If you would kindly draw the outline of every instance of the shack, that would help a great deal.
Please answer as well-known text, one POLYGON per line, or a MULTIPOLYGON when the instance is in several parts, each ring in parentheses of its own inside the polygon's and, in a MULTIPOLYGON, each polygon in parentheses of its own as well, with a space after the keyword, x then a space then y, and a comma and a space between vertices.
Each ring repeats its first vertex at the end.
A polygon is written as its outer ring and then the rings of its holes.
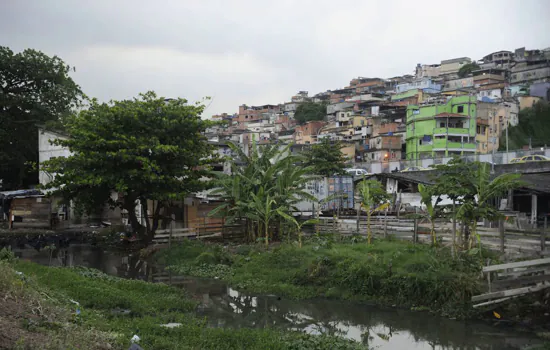
POLYGON ((2 219, 8 222, 10 228, 32 227, 33 228, 50 228, 52 225, 52 207, 51 200, 38 190, 34 189, 21 190, 0 192, 0 202, 2 215, 2 219))

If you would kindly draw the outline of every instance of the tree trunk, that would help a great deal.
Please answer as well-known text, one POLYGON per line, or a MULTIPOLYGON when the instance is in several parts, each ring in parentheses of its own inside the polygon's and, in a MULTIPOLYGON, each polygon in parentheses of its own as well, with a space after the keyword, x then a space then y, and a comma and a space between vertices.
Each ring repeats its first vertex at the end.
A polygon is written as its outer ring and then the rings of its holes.
POLYGON ((464 226, 464 241, 462 242, 464 247, 467 249, 469 243, 470 233, 470 224, 472 223, 465 223, 464 226))
POLYGON ((455 202, 453 199, 452 213, 453 211, 452 226, 452 243, 451 252, 453 257, 457 256, 456 255, 456 217, 455 206, 455 202))
MULTIPOLYGON (((159 226, 159 222, 161 218, 160 215, 160 211, 165 207, 163 202, 159 201, 157 201, 157 205, 153 212, 153 222, 149 232, 148 231, 148 235, 149 243, 153 239, 156 232, 159 226)), ((172 224, 172 219, 173 221, 172 215, 170 215, 169 220, 170 224, 172 224)), ((167 216, 163 215, 163 222, 167 216)), ((164 212, 162 213, 165 214, 164 212)))
POLYGON ((144 233, 144 229, 145 229, 141 224, 137 218, 135 211, 135 199, 127 198, 124 199, 124 204, 123 208, 127 210, 128 214, 128 218, 133 232, 134 233, 141 237, 144 233))
POLYGON ((265 236, 266 250, 268 249, 269 243, 269 226, 268 222, 266 222, 264 223, 265 227, 265 236))
POLYGON ((367 238, 369 246, 371 243, 372 234, 371 229, 370 223, 371 221, 371 217, 370 208, 368 208, 367 211, 367 238))

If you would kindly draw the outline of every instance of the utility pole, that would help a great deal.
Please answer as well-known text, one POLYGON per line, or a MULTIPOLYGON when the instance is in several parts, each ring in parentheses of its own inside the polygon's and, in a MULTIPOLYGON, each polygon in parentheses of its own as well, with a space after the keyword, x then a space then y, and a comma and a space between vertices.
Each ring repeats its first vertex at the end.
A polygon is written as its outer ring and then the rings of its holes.
POLYGON ((508 122, 509 116, 509 112, 508 107, 509 107, 505 102, 504 107, 505 105, 506 119, 506 163, 510 162, 509 161, 509 153, 508 155, 509 150, 508 135, 508 130, 509 120, 508 122))
MULTIPOLYGON (((493 122, 493 127, 491 128, 492 132, 491 135, 492 133, 491 141, 493 145, 493 154, 491 158, 491 172, 494 173, 495 171, 495 149, 497 145, 497 130, 496 115, 496 111, 492 111, 493 115, 492 114, 493 122)), ((499 145, 500 143, 500 135, 499 137, 499 145)))

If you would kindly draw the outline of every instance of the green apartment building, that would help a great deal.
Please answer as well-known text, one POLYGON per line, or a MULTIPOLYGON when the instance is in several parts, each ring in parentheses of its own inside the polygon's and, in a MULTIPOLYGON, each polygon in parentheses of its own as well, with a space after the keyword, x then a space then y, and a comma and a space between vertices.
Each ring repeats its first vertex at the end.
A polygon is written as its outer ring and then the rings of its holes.
POLYGON ((427 105, 411 105, 407 107, 406 132, 406 158, 412 160, 475 153, 476 124, 477 100, 475 96, 457 96, 450 99, 445 103, 439 103, 427 105))

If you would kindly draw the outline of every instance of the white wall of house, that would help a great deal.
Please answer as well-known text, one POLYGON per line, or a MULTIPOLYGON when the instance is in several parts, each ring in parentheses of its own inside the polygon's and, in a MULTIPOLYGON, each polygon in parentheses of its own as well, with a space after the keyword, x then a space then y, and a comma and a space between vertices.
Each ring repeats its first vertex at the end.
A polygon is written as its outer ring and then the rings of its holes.
POLYGON ((49 142, 58 139, 65 140, 69 139, 66 136, 50 131, 39 129, 38 133, 39 161, 39 182, 41 185, 45 185, 53 180, 53 175, 42 171, 42 163, 50 159, 58 157, 68 157, 72 154, 69 149, 61 146, 53 145, 49 142))

